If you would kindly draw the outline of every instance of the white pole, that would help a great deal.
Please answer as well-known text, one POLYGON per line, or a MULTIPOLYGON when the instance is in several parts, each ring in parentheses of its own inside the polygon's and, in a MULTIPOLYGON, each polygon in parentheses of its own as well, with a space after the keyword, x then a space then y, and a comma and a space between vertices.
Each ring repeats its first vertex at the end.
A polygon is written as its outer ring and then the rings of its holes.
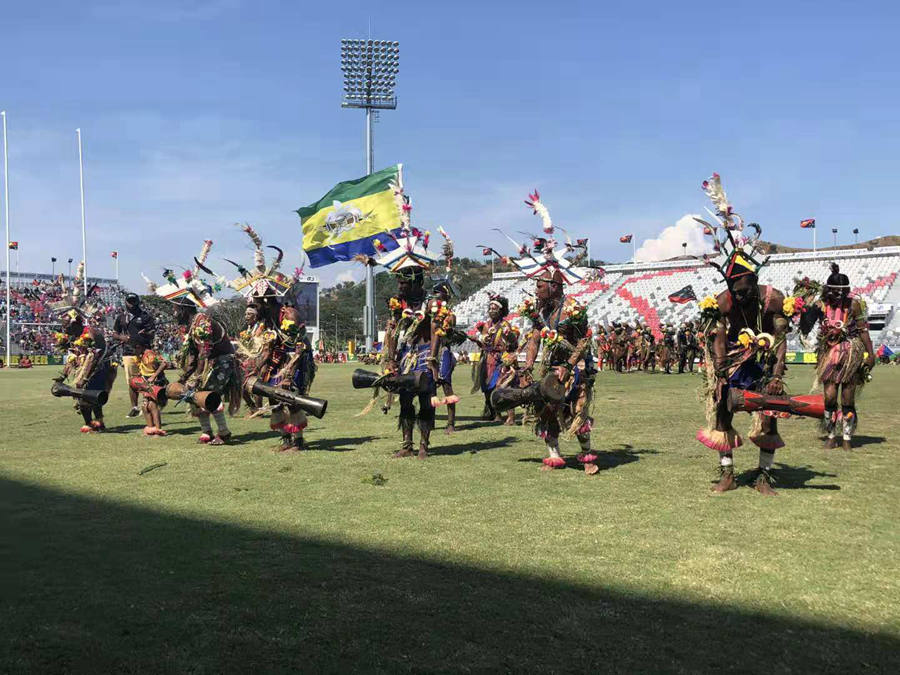
POLYGON ((114 260, 115 260, 115 275, 116 283, 118 286, 119 280, 119 265, 118 252, 117 254, 114 260))
POLYGON ((634 239, 634 235, 632 235, 631 244, 632 242, 633 254, 633 273, 637 274, 636 273, 636 244, 634 239))
POLYGON ((813 250, 814 254, 816 253, 817 249, 817 229, 814 223, 813 225, 813 250))
POLYGON ((11 313, 10 278, 10 232, 9 211, 8 164, 7 124, 6 111, 0 111, 0 117, 2 117, 3 147, 4 185, 4 210, 6 241, 6 308, 7 312, 6 331, 6 356, 5 363, 6 367, 10 367, 11 347, 11 333, 10 329, 11 313))
POLYGON ((82 238, 83 260, 85 267, 83 283, 84 285, 84 296, 87 296, 88 289, 86 259, 86 236, 85 213, 84 185, 83 166, 83 156, 81 132, 80 127, 76 131, 78 146, 80 174, 81 217, 82 238))

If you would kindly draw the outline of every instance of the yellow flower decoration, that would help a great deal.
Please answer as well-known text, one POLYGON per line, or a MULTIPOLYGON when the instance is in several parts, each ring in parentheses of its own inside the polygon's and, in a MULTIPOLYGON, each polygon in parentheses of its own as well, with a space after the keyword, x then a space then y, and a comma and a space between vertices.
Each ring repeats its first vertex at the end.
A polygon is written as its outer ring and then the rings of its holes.
POLYGON ((718 303, 715 297, 711 296, 706 296, 699 304, 700 309, 703 310, 711 309, 718 310, 719 308, 718 303))
POLYGON ((796 307, 796 297, 792 296, 788 296, 784 298, 783 307, 783 312, 785 316, 790 317, 794 315, 796 307))

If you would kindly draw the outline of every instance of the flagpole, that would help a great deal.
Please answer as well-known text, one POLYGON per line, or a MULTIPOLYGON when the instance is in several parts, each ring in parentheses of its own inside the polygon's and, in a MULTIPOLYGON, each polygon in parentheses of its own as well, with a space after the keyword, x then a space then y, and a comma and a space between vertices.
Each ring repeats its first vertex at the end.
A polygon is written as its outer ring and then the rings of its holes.
POLYGON ((633 254, 633 273, 637 274, 636 273, 636 246, 634 238, 634 236, 632 233, 631 244, 632 242, 633 254))
POLYGON ((81 219, 83 257, 84 269, 84 276, 83 281, 85 298, 87 297, 88 287, 87 277, 88 278, 86 263, 86 236, 85 213, 84 185, 83 166, 83 154, 81 132, 79 127, 76 132, 78 147, 80 174, 81 219))
POLYGON ((119 264, 118 253, 115 258, 115 275, 116 283, 118 286, 119 282, 119 264))
POLYGON ((814 254, 816 253, 817 249, 817 229, 815 223, 814 223, 812 228, 813 232, 813 250, 814 254))
POLYGON ((10 266, 10 236, 9 213, 8 168, 7 125, 6 111, 0 111, 2 119, 3 149, 4 184, 4 210, 6 241, 6 308, 7 312, 6 331, 6 358, 5 363, 6 367, 10 367, 11 349, 11 333, 10 329, 11 315, 10 266))

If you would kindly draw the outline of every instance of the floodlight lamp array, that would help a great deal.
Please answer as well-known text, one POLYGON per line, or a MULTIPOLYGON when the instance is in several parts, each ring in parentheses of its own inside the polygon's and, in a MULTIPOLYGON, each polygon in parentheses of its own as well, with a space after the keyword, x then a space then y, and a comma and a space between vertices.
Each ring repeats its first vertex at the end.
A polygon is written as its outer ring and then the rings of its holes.
POLYGON ((399 43, 394 41, 363 39, 341 39, 341 68, 344 75, 343 96, 342 107, 396 108, 396 76, 399 71, 399 43))

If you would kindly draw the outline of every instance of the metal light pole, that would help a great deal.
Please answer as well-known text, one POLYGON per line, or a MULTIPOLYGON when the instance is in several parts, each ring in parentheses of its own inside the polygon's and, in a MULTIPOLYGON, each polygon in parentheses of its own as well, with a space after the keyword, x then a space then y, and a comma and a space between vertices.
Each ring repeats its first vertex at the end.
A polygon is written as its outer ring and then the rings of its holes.
POLYGON ((833 240, 833 246, 836 247, 837 245, 836 241, 837 239, 838 228, 832 228, 833 240))
POLYGON ((854 236, 854 243, 858 245, 858 241, 859 229, 857 228, 853 228, 852 232, 854 236))
MULTIPOLYGON (((364 39, 341 39, 341 67, 344 78, 342 108, 362 108, 366 110, 366 175, 374 172, 374 147, 373 128, 377 109, 395 109, 397 104, 395 89, 399 63, 399 43, 395 41, 364 39)), ((364 314, 364 329, 367 352, 371 351, 376 337, 375 296, 374 271, 372 266, 366 265, 366 302, 364 314)))
POLYGON ((6 332, 6 358, 5 363, 8 368, 10 364, 11 349, 10 334, 11 309, 10 292, 10 239, 9 216, 8 155, 7 130, 6 111, 0 111, 0 117, 2 117, 3 151, 4 183, 4 212, 6 235, 6 307, 7 311, 6 332))
POLYGON ((55 266, 57 259, 56 257, 51 257, 51 277, 55 278, 55 266))
POLYGON ((82 252, 82 258, 85 268, 83 283, 83 287, 84 297, 87 297, 88 289, 86 261, 86 236, 85 213, 84 184, 83 155, 81 132, 79 127, 76 131, 79 158, 80 180, 81 210, 82 252))
POLYGON ((67 263, 68 261, 68 276, 70 281, 72 280, 72 276, 71 267, 73 260, 73 258, 69 257, 67 263))

